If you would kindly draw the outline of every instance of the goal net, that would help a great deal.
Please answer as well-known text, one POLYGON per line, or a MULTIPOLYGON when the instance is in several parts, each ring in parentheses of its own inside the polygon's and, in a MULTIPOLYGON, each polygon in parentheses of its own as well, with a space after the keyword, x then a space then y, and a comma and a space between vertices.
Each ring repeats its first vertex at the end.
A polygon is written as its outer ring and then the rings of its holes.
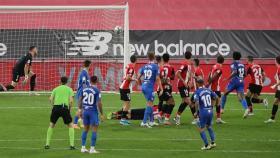
MULTIPOLYGON (((16 61, 27 53, 30 46, 35 45, 38 49, 38 56, 33 58, 32 67, 32 71, 37 74, 35 91, 49 92, 59 84, 61 76, 69 76, 69 86, 76 90, 77 80, 85 59, 91 60, 92 64, 90 68, 89 75, 98 75, 100 87, 103 91, 117 91, 122 78, 124 64, 127 64, 129 57, 128 46, 129 40, 128 11, 128 5, 127 5, 111 6, 51 6, 52 7, 44 6, 25 6, 18 7, 8 6, 0 6, 0 82, 4 85, 10 84, 12 80, 12 70, 16 61)), ((24 78, 22 76, 14 91, 29 91, 29 82, 25 85, 21 84, 24 78)))

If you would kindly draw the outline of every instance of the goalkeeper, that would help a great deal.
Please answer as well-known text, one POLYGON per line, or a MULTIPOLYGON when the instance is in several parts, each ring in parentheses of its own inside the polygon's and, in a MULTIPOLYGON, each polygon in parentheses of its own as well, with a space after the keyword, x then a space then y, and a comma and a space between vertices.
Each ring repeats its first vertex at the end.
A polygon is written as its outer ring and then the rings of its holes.
MULTIPOLYGON (((128 119, 133 120, 142 120, 144 116, 145 108, 140 108, 136 109, 132 109, 128 110, 128 112, 126 116, 128 119)), ((122 110, 118 110, 120 111, 111 112, 107 115, 107 119, 114 120, 120 120, 122 116, 122 110)), ((154 119, 156 119, 160 116, 159 114, 158 105, 154 105, 153 107, 153 111, 154 119)))
MULTIPOLYGON (((24 83, 25 85, 30 77, 30 90, 31 92, 34 91, 36 82, 36 75, 32 70, 31 68, 33 56, 34 58, 38 53, 37 47, 36 46, 32 46, 29 48, 29 52, 18 60, 13 68, 12 73, 12 81, 10 85, 4 86, 1 83, 0 86, 0 91, 5 91, 14 89, 19 81, 20 77, 23 77, 24 75, 23 85, 24 83)), ((29 93, 32 94, 34 93, 29 93)))

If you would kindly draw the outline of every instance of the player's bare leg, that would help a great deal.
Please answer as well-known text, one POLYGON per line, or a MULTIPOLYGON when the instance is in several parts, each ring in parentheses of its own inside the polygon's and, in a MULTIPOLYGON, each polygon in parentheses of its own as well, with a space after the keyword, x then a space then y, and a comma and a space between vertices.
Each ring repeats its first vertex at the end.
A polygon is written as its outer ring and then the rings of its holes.
POLYGON ((271 116, 268 120, 264 121, 266 123, 274 123, 275 121, 275 117, 278 110, 278 106, 280 101, 277 97, 276 99, 275 97, 272 109, 271 116))
POLYGON ((121 116, 120 124, 123 125, 130 125, 130 123, 127 119, 127 115, 130 108, 130 101, 125 101, 123 102, 123 106, 122 111, 123 109, 121 116))

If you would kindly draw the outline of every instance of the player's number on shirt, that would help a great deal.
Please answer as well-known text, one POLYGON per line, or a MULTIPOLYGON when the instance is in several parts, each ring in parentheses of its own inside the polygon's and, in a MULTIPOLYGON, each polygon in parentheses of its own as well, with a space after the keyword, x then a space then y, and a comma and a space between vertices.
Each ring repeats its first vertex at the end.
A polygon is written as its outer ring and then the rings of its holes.
POLYGON ((150 79, 152 76, 152 70, 147 69, 149 70, 144 70, 144 79, 150 79))
POLYGON ((168 74, 168 68, 165 67, 163 70, 164 70, 163 73, 164 73, 163 76, 164 77, 166 78, 168 74))
POLYGON ((238 67, 239 77, 243 78, 245 73, 245 71, 244 67, 240 67, 239 69, 238 67))
POLYGON ((211 105, 211 96, 209 95, 203 95, 201 98, 203 102, 205 107, 210 107, 211 105))
POLYGON ((256 82, 257 83, 259 84, 260 81, 259 80, 262 75, 262 69, 260 68, 254 68, 253 71, 256 82))
POLYGON ((92 105, 94 102, 94 95, 95 94, 91 93, 84 92, 83 95, 83 103, 85 104, 92 105))

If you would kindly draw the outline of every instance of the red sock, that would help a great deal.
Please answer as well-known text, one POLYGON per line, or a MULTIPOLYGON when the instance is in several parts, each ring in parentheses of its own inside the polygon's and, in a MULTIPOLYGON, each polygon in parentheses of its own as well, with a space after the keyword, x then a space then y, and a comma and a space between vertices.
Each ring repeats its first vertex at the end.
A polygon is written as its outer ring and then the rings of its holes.
POLYGON ((168 119, 170 118, 170 114, 165 114, 165 118, 168 119))

